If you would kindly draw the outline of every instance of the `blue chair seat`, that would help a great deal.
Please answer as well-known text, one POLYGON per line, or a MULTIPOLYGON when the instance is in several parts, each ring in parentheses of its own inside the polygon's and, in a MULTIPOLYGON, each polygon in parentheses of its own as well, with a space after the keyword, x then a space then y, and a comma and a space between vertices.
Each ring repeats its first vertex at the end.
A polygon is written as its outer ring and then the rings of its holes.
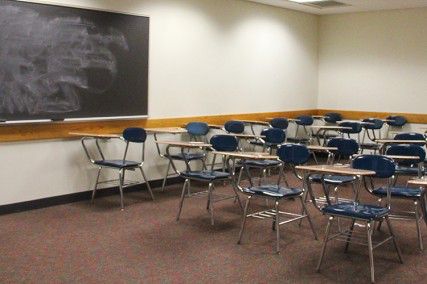
MULTIPOLYGON (((330 184, 339 185, 353 182, 357 179, 353 176, 337 175, 324 175, 323 177, 325 181, 325 183, 330 184)), ((311 175, 310 178, 311 181, 317 183, 321 183, 322 181, 322 175, 318 174, 314 174, 316 175, 311 175)))
POLYGON ((418 169, 417 167, 413 167, 397 166, 395 172, 398 174, 414 175, 418 175, 418 169))
POLYGON ((207 181, 212 181, 220 179, 225 179, 230 177, 230 174, 226 172, 214 171, 207 170, 204 170, 200 171, 187 171, 181 172, 181 176, 185 178, 189 178, 202 180, 207 181))
POLYGON ((185 160, 189 161, 196 160, 200 160, 204 158, 204 154, 202 153, 176 153, 178 154, 166 155, 165 156, 165 157, 170 158, 174 160, 185 160))
POLYGON ((361 204, 357 203, 339 203, 337 204, 329 205, 321 209, 326 214, 341 216, 345 216, 355 218, 367 220, 375 220, 383 217, 387 215, 390 210, 386 208, 374 205, 361 204))
POLYGON ((279 166, 281 162, 276 160, 246 160, 244 163, 244 164, 249 166, 250 167, 264 167, 279 166))
MULTIPOLYGON (((420 198, 424 191, 425 190, 417 188, 399 187, 392 187, 391 186, 390 191, 392 197, 407 198, 420 198)), ((387 188, 380 187, 380 188, 373 190, 373 194, 377 196, 383 197, 387 196, 387 188)))
POLYGON ((98 160, 94 162, 97 165, 110 167, 117 168, 123 168, 134 167, 138 167, 139 163, 134 161, 130 161, 126 160, 124 161, 120 159, 121 160, 98 160))
POLYGON ((243 188, 243 192, 248 193, 248 194, 259 195, 269 197, 282 198, 289 197, 293 197, 301 195, 303 191, 301 189, 295 188, 289 188, 279 187, 276 185, 263 185, 261 186, 256 186, 247 188, 243 188))

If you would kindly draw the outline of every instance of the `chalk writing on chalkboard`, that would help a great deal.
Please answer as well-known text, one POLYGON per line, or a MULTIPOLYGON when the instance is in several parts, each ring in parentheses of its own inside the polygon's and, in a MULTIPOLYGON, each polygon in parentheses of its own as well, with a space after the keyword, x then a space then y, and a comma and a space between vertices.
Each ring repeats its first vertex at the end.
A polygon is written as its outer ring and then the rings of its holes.
POLYGON ((80 89, 86 90, 86 94, 95 93, 101 93, 108 89, 114 80, 117 72, 116 58, 109 48, 113 45, 125 50, 129 49, 126 37, 118 30, 110 28, 108 32, 100 33, 94 23, 76 16, 70 17, 42 18, 35 10, 1 3, 0 8, 0 79, 0 112, 12 114, 17 113, 39 114, 46 113, 63 113, 76 111, 81 108, 79 97, 80 89), (89 69, 97 69, 111 79, 105 80, 103 85, 91 83, 88 74, 89 69))

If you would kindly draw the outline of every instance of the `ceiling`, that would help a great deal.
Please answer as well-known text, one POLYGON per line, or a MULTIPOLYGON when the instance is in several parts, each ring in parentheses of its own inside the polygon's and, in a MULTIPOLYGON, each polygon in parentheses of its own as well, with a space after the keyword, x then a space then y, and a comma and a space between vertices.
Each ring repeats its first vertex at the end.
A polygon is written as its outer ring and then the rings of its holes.
POLYGON ((386 10, 399 9, 414 8, 427 7, 427 0, 334 0, 334 1, 350 5, 348 6, 337 7, 323 8, 321 9, 300 4, 286 0, 246 0, 248 1, 261 3, 265 4, 289 9, 296 10, 319 15, 332 14, 346 13, 357 12, 369 11, 386 10))

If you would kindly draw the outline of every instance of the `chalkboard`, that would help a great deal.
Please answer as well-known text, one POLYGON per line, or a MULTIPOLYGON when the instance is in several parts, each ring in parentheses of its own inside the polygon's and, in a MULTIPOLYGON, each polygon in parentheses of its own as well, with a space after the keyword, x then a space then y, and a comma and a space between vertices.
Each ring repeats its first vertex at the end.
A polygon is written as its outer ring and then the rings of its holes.
POLYGON ((14 121, 48 119, 58 120, 72 118, 101 118, 142 116, 147 115, 148 95, 148 64, 149 18, 147 17, 102 11, 6 0, 0 0, 0 120, 14 121))

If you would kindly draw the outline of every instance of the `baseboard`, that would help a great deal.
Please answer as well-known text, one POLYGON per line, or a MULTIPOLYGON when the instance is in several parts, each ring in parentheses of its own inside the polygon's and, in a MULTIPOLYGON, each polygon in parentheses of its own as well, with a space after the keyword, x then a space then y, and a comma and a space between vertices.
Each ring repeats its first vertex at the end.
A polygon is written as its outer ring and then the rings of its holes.
MULTIPOLYGON (((0 215, 15 213, 59 205, 82 201, 86 200, 90 200, 92 191, 85 191, 83 192, 75 193, 58 196, 51 197, 28 201, 4 205, 0 205, 0 215)), ((118 187, 117 186, 97 190, 96 197, 102 197, 109 196, 118 194, 118 187)), ((146 184, 142 184, 126 188, 126 192, 133 192, 147 189, 146 184)), ((182 178, 178 176, 174 177, 167 178, 167 185, 177 184, 183 182, 182 178)), ((152 189, 161 188, 163 179, 149 181, 152 189)))

